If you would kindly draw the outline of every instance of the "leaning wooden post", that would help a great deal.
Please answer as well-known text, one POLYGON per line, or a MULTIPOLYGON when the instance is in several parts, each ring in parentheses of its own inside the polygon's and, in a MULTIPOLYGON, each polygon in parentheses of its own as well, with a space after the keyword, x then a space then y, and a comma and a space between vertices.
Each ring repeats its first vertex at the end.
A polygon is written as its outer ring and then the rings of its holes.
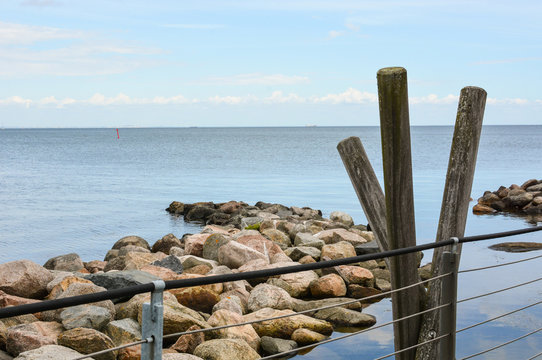
MULTIPOLYGON (((408 105, 407 74, 405 68, 393 67, 379 70, 377 74, 381 130, 386 208, 387 230, 388 240, 392 249, 408 247, 416 245, 411 155, 409 113, 408 105)), ((391 258, 390 262, 391 280, 392 288, 395 289, 414 284, 420 280, 417 270, 417 257, 415 253, 391 258)), ((420 287, 414 287, 400 292, 392 294, 392 306, 394 319, 418 313, 421 307, 420 301, 421 297, 420 287)), ((394 324, 395 347, 397 351, 417 344, 420 318, 416 316, 394 324)), ((397 355, 395 359, 404 360, 414 359, 416 351, 410 350, 397 355)))
MULTIPOLYGON (((465 87, 461 91, 458 107, 455 127, 449 161, 436 241, 447 240, 452 237, 462 237, 464 234, 478 149, 487 94, 485 90, 477 87, 465 87)), ((425 314, 422 319, 419 341, 423 342, 441 334, 439 330, 440 314, 437 310, 425 314)), ((439 354, 439 347, 436 341, 418 348, 416 356, 417 360, 445 359, 446 354, 439 354)), ((425 308, 429 309, 442 304, 441 280, 431 281, 425 308)), ((442 247, 434 250, 432 276, 437 276, 443 274, 442 253, 448 249, 442 247)), ((462 246, 458 246, 458 252, 456 266, 459 267, 459 258, 462 246)))
MULTIPOLYGON (((391 250, 387 237, 386 211, 384 195, 372 166, 365 151, 360 139, 357 137, 350 137, 339 142, 337 148, 346 169, 364 212, 375 236, 376 241, 381 251, 391 250)), ((389 264, 388 259, 385 261, 389 264)))

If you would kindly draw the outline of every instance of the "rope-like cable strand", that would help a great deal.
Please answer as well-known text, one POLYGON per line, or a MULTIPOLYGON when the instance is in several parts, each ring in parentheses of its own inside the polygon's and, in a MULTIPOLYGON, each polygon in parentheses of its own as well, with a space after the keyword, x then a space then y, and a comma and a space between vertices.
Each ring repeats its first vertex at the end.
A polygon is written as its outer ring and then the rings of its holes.
POLYGON ((235 324, 229 324, 216 327, 181 332, 165 335, 164 338, 174 337, 178 336, 223 329, 233 327, 248 325, 260 322, 280 319, 303 314, 310 313, 326 309, 343 306, 358 302, 386 296, 396 292, 411 288, 453 274, 451 273, 446 273, 427 280, 422 281, 400 288, 374 295, 368 296, 363 298, 350 300, 342 303, 328 305, 317 308, 305 310, 288 314, 281 315, 264 319, 253 320, 235 324))
POLYGON ((400 350, 381 357, 374 359, 375 360, 379 360, 387 358, 401 353, 406 351, 411 350, 423 345, 439 340, 447 336, 448 336, 452 335, 449 333, 428 340, 418 344, 405 348, 400 350))
POLYGON ((526 360, 533 360, 541 356, 542 356, 542 352, 540 352, 536 354, 528 359, 526 360))
POLYGON ((317 343, 312 344, 304 346, 288 351, 271 355, 264 357, 260 358, 260 360, 270 359, 283 356, 290 354, 297 353, 298 351, 315 347, 321 345, 350 337, 391 325, 397 322, 401 321, 424 314, 451 305, 451 303, 445 304, 410 315, 368 328, 334 338, 324 340, 317 343))
POLYGON ((542 257, 542 255, 537 255, 539 256, 536 256, 520 260, 505 263, 483 267, 469 269, 463 270, 458 271, 458 273, 464 273, 477 271, 495 268, 515 264, 532 260, 542 257))
POLYGON ((114 351, 133 346, 138 345, 145 343, 149 341, 146 339, 142 340, 140 340, 136 342, 125 344, 112 348, 84 355, 85 356, 75 358, 71 360, 79 360, 86 359, 91 357, 108 353, 114 351))
POLYGON ((464 360, 472 358, 486 353, 502 347, 510 344, 532 335, 542 330, 542 327, 531 332, 514 339, 498 345, 480 352, 463 358, 460 360, 464 360))
POLYGON ((541 303, 542 303, 542 300, 537 302, 523 307, 509 312, 492 318, 486 320, 466 327, 456 331, 456 333, 459 333, 466 330, 479 326, 506 316, 508 316, 515 313, 526 309, 537 305, 541 303))
POLYGON ((505 288, 475 296, 456 301, 458 304, 461 303, 473 300, 479 298, 491 295, 509 290, 519 287, 523 286, 542 280, 542 278, 538 278, 533 280, 515 285, 505 288))

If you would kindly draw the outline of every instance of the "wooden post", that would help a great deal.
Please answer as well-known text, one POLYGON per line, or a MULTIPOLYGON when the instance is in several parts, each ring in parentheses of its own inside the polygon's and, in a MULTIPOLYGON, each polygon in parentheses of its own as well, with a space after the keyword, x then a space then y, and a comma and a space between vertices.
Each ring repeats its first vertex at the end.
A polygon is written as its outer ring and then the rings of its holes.
MULTIPOLYGON (((388 241, 392 249, 402 248, 416 245, 412 173, 407 81, 407 74, 404 68, 393 67, 379 70, 377 74, 384 174, 386 211, 388 241)), ((417 255, 413 253, 391 258, 390 265, 392 289, 395 289, 413 284, 419 281, 419 276, 417 270, 417 255)), ((415 287, 401 292, 392 294, 392 306, 394 320, 420 312, 421 307, 421 288, 415 287)), ((397 351, 417 344, 418 338, 420 321, 419 317, 414 317, 394 324, 395 347, 397 351)), ((416 351, 410 350, 397 355, 395 359, 404 360, 414 359, 416 351)))
MULTIPOLYGON (((339 142, 337 148, 365 214, 375 236, 375 239, 381 251, 386 251, 391 249, 387 238, 386 212, 384 195, 377 178, 359 137, 350 137, 339 142)), ((386 260, 389 266, 389 259, 386 260)))
MULTIPOLYGON (((461 90, 455 127, 449 161, 436 241, 447 240, 452 237, 462 237, 464 234, 478 149, 487 94, 483 89, 476 87, 466 87, 461 90)), ((419 341, 422 342, 428 340, 439 334, 440 312, 434 311, 423 315, 419 341)), ((440 359, 439 347, 436 341, 417 348, 416 360, 427 360, 440 359)), ((430 285, 426 306, 427 309, 440 305, 442 301, 440 280, 434 280, 430 285)), ((442 247, 434 250, 432 272, 434 277, 443 274, 442 261, 442 255, 446 248, 442 247)), ((458 268, 461 248, 459 245, 456 266, 458 268)))

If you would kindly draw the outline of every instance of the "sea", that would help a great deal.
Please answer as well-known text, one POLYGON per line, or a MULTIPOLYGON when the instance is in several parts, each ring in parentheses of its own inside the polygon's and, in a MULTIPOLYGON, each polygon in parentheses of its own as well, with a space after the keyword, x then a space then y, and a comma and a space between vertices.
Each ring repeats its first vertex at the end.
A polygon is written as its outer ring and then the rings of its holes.
MULTIPOLYGON (((339 141, 351 136, 360 137, 381 184, 383 179, 379 127, 264 127, 260 128, 125 128, 117 129, 0 129, 0 263, 21 259, 29 259, 40 264, 55 256, 75 252, 85 261, 101 260, 117 239, 129 235, 140 235, 151 244, 170 232, 180 238, 183 234, 200 232, 201 226, 170 215, 165 210, 172 201, 186 202, 239 200, 251 204, 260 201, 320 209, 326 218, 334 210, 347 211, 360 225, 367 222, 336 148, 339 141)), ((542 178, 542 126, 483 126, 472 192, 473 206, 484 191, 542 178)), ((434 242, 438 222, 453 130, 447 126, 411 127, 412 155, 417 244, 434 242)), ((542 307, 538 305, 457 334, 457 359, 494 347, 542 327, 542 307)), ((542 297, 540 281, 527 285, 458 304, 458 329, 540 301, 542 297)), ((372 359, 393 352, 393 333, 391 325, 317 347, 306 354, 295 356, 300 359, 372 359)), ((541 259, 459 275, 458 299, 463 299, 539 278, 542 272, 541 259)), ((542 241, 542 232, 463 245, 461 269, 493 265, 535 256, 537 252, 509 254, 488 249, 489 245, 503 241, 542 241)), ((532 227, 537 223, 519 217, 500 215, 475 216, 469 211, 465 236, 532 227)), ((478 357, 482 359, 526 359, 542 351, 542 331, 478 357)), ((386 299, 363 310, 382 323, 392 320, 390 301, 386 299)), ((423 263, 431 261, 431 253, 426 251, 423 263)), ((333 338, 346 335, 335 331, 333 338)))

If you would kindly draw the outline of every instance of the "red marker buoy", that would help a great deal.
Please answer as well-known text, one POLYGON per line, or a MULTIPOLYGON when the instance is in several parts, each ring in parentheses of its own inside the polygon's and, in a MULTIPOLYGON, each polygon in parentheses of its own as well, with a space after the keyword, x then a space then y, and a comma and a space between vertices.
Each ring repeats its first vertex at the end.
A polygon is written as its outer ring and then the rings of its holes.
POLYGON ((117 139, 119 139, 120 138, 119 133, 118 127, 116 130, 117 134, 117 139))

